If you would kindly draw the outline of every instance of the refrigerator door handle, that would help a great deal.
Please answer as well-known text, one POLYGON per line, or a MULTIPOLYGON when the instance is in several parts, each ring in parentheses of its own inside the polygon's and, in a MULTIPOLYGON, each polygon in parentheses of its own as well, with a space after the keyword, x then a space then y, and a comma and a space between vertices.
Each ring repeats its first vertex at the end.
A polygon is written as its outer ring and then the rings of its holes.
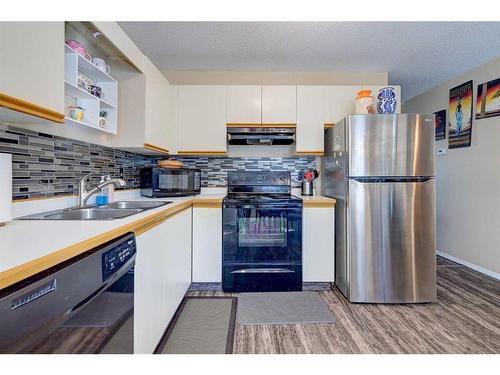
POLYGON ((406 183, 417 182, 422 183, 434 179, 434 177, 428 176, 421 177, 366 177, 351 177, 351 179, 357 182, 362 183, 406 183))

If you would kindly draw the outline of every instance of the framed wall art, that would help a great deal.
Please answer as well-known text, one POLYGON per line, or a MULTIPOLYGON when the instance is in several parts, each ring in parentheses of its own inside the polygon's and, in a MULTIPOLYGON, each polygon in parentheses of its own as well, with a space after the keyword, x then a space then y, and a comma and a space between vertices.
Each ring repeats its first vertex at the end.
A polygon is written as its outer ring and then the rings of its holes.
POLYGON ((442 140, 446 138, 446 110, 441 110, 437 112, 434 112, 435 118, 435 140, 442 140))
POLYGON ((473 82, 472 80, 450 89, 449 94, 448 121, 449 147, 450 149, 463 147, 470 147, 471 145, 473 110, 473 82))
POLYGON ((477 90, 476 111, 475 118, 479 119, 497 116, 500 116, 500 78, 479 84, 477 90))

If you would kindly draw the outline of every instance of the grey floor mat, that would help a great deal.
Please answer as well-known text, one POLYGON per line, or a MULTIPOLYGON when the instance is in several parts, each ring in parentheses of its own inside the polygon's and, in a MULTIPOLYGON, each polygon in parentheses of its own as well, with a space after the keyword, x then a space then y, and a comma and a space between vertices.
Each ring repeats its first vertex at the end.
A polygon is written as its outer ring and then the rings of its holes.
POLYGON ((124 293, 104 292, 87 306, 63 324, 64 327, 109 327, 113 326, 121 320, 133 309, 134 299, 133 293, 124 293))
POLYGON ((179 311, 167 332, 163 347, 159 351, 164 354, 224 354, 232 352, 234 333, 234 319, 236 304, 236 299, 229 297, 186 297, 179 311))
POLYGON ((320 323, 335 323, 335 318, 333 314, 317 292, 307 291, 301 292, 283 292, 261 293, 242 293, 238 295, 238 300, 237 323, 243 325, 272 324, 297 324, 320 323))

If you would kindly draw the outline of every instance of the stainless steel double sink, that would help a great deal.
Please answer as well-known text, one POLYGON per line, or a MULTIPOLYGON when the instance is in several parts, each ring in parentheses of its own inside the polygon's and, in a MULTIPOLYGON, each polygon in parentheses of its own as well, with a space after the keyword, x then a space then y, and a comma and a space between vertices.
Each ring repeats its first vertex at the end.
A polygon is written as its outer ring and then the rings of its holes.
POLYGON ((101 206, 96 206, 76 207, 41 213, 18 218, 18 220, 100 220, 105 221, 119 219, 143 212, 147 210, 157 208, 171 203, 173 202, 147 201, 118 201, 113 203, 101 206))

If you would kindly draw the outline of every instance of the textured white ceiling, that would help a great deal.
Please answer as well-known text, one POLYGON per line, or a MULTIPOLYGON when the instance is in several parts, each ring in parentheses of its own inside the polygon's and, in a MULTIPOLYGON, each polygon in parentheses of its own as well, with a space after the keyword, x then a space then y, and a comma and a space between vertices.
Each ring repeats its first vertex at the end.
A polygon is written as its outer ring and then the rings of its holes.
POLYGON ((162 70, 273 71, 331 71, 388 72, 390 83, 403 85, 403 101, 411 98, 455 76, 494 58, 500 56, 500 22, 299 22, 120 22, 121 26, 143 52, 162 70))

